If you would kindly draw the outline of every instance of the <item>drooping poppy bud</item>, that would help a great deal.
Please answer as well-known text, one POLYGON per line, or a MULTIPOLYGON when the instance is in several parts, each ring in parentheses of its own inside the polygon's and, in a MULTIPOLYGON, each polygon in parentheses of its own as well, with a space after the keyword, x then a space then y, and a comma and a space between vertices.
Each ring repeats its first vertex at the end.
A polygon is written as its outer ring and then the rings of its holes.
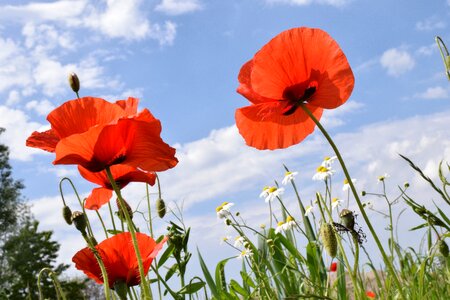
POLYGON ((327 223, 323 223, 320 229, 320 236, 325 249, 328 255, 333 258, 336 257, 337 253, 337 241, 333 226, 331 224, 327 223))
POLYGON ((83 212, 78 211, 74 211, 72 214, 72 215, 71 219, 77 229, 78 230, 84 235, 86 235, 86 229, 87 223, 86 218, 83 212))
POLYGON ((122 200, 124 204, 125 207, 123 207, 119 204, 121 204, 121 200, 120 202, 119 199, 116 199, 116 203, 118 208, 118 216, 121 220, 125 220, 126 218, 124 213, 124 209, 126 209, 131 219, 133 218, 133 212, 130 205, 123 199, 122 200))
POLYGON ((73 72, 69 74, 68 78, 69 84, 72 90, 77 94, 80 88, 80 82, 78 76, 73 72))
POLYGON ((72 223, 72 213, 71 209, 67 206, 66 205, 63 207, 62 214, 64 219, 68 225, 71 225, 72 223))
POLYGON ((156 201, 156 205, 157 213, 160 218, 163 218, 165 216, 166 212, 166 208, 164 200, 160 198, 159 197, 156 201))

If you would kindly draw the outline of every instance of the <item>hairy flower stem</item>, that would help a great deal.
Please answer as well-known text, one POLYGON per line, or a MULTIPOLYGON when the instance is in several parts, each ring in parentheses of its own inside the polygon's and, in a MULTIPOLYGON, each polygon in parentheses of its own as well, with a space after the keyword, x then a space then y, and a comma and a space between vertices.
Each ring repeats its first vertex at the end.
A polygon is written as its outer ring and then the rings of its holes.
POLYGON ((59 299, 66 300, 66 298, 58 279, 55 273, 49 268, 46 267, 42 269, 41 270, 38 275, 37 284, 39 292, 39 299, 41 300, 45 299, 43 294, 42 291, 40 281, 41 283, 41 277, 44 272, 44 271, 48 272, 54 284, 57 298, 59 300, 59 299))
POLYGON ((133 244, 135 251, 140 273, 142 291, 143 295, 143 299, 147 300, 152 298, 148 284, 146 278, 143 264, 142 259, 138 245, 135 228, 127 209, 126 208, 124 200, 121 195, 120 190, 115 181, 110 169, 110 167, 106 167, 106 173, 111 185, 115 192, 118 200, 120 204, 120 209, 123 213, 125 217, 128 227, 128 229, 131 235, 133 244))
POLYGON ((320 130, 334 151, 339 161, 345 175, 346 179, 347 179, 359 209, 380 251, 384 261, 388 268, 388 270, 394 281, 397 287, 399 292, 402 299, 406 299, 405 295, 399 280, 395 272, 393 265, 387 255, 376 232, 371 223, 359 197, 355 187, 352 181, 343 159, 337 147, 325 129, 317 119, 311 112, 304 104, 300 104, 300 106, 308 115, 314 122, 320 130))

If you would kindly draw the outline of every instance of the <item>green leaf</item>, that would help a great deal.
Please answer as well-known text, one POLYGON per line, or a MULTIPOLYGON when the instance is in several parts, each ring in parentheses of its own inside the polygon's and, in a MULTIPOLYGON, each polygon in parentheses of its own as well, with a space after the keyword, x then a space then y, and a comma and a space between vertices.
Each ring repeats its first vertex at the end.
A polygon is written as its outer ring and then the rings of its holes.
POLYGON ((199 261, 206 281, 211 292, 214 296, 215 298, 220 299, 220 295, 218 291, 217 287, 202 257, 197 247, 198 257, 199 255, 199 261))
POLYGON ((183 287, 178 293, 181 294, 191 294, 195 293, 199 290, 205 286, 205 282, 193 282, 195 283, 191 283, 183 287))
POLYGON ((167 260, 172 254, 175 248, 175 247, 172 243, 164 252, 161 256, 159 260, 158 261, 157 269, 159 269, 167 260))
POLYGON ((428 226, 430 224, 426 223, 423 223, 423 224, 416 226, 410 229, 410 231, 412 231, 424 228, 428 226))
POLYGON ((168 281, 175 273, 178 269, 178 264, 175 264, 171 266, 167 272, 165 276, 165 281, 168 281))
POLYGON ((218 290, 224 291, 228 291, 227 290, 225 275, 225 271, 224 273, 225 264, 231 259, 235 257, 229 257, 231 258, 227 258, 219 262, 216 267, 215 274, 215 279, 218 290))
POLYGON ((232 279, 231 278, 230 285, 230 289, 231 289, 237 293, 241 295, 246 299, 248 299, 250 295, 242 286, 240 286, 238 282, 232 279))

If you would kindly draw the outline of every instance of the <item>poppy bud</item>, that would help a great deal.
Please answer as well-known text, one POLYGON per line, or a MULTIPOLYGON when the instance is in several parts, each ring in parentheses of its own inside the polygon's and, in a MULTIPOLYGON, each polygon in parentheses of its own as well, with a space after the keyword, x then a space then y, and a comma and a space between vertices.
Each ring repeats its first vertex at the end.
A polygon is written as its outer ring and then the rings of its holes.
POLYGON ((125 300, 127 299, 127 295, 128 289, 126 282, 123 281, 123 280, 119 280, 115 282, 113 288, 121 300, 125 300))
POLYGON ((337 253, 337 241, 333 226, 332 225, 328 223, 323 223, 320 229, 320 236, 325 249, 329 256, 333 258, 336 257, 337 253))
POLYGON ((71 209, 67 206, 66 205, 63 207, 62 214, 64 219, 68 225, 71 225, 72 223, 72 218, 71 220, 72 214, 72 213, 71 209))
POLYGON ((158 198, 156 201, 156 206, 157 212, 159 217, 162 218, 165 216, 166 212, 166 208, 165 203, 163 199, 158 198))
POLYGON ((439 240, 438 243, 438 247, 439 251, 444 257, 448 257, 449 255, 449 248, 447 244, 444 240, 439 240))
POLYGON ((354 216, 353 212, 347 209, 343 209, 340 214, 340 217, 343 225, 347 228, 353 231, 355 223, 354 216))
POLYGON ((69 84, 72 90, 77 94, 80 88, 80 82, 78 76, 73 72, 69 74, 68 78, 69 84))
POLYGON ((118 209, 118 216, 121 220, 125 220, 126 218, 124 213, 123 210, 126 209, 131 220, 133 217, 133 212, 129 204, 123 199, 122 200, 124 204, 125 207, 123 209, 120 204, 122 202, 117 198, 116 197, 116 202, 118 209))
POLYGON ((84 236, 86 233, 85 228, 86 230, 87 222, 84 213, 83 213, 79 211, 76 211, 72 213, 72 215, 71 219, 78 231, 79 230, 84 236))

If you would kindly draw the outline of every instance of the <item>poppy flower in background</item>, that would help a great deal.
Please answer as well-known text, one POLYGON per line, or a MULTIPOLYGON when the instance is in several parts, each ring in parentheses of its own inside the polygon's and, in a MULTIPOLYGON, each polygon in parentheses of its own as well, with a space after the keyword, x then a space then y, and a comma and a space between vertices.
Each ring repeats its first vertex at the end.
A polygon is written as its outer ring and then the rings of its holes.
POLYGON ((366 296, 371 299, 375 299, 376 298, 376 294, 374 292, 370 291, 366 291, 366 296))
POLYGON ((175 157, 175 149, 166 144, 160 137, 161 129, 161 123, 146 109, 137 114, 137 99, 130 98, 126 101, 120 101, 113 104, 98 98, 85 97, 80 99, 68 101, 50 113, 48 119, 52 126, 52 130, 41 133, 33 133, 27 141, 27 145, 43 149, 48 151, 55 152, 56 158, 53 164, 78 164, 92 172, 99 172, 112 165, 121 164, 151 172, 156 171, 163 171, 175 166, 179 162, 175 157))
MULTIPOLYGON (((98 210, 103 205, 109 202, 113 193, 113 189, 105 171, 95 172, 91 172, 82 166, 78 166, 78 169, 82 177, 89 181, 97 184, 101 186, 93 189, 91 193, 87 198, 85 204, 85 209, 98 210)), ((121 190, 123 188, 131 182, 144 182, 153 186, 155 184, 156 174, 152 172, 145 172, 129 166, 123 165, 113 165, 110 169, 113 177, 116 183, 121 190)))
POLYGON ((257 52, 253 58, 242 66, 238 78, 240 85, 236 91, 251 101, 251 105, 236 110, 236 124, 247 145, 260 149, 276 149, 285 148, 300 142, 314 130, 315 124, 299 105, 305 105, 317 119, 321 118, 324 109, 333 109, 345 103, 353 90, 354 78, 352 71, 344 54, 337 43, 325 32, 319 29, 302 27, 288 30, 279 34, 257 52))
MULTIPOLYGON (((110 288, 114 287, 114 283, 118 281, 123 281, 129 286, 139 285, 140 281, 139 269, 137 260, 130 233, 126 232, 118 234, 107 239, 95 246, 106 268, 108 276, 108 281, 110 288)), ((86 247, 76 253, 72 259, 77 269, 82 271, 90 278, 99 284, 103 284, 103 280, 101 270, 95 257, 92 251, 86 247)), ((141 256, 144 268, 144 273, 147 274, 152 262, 167 240, 167 237, 157 244, 151 237, 137 231, 136 235, 141 256)))
POLYGON ((330 272, 336 272, 337 270, 337 262, 333 262, 330 266, 330 272))

